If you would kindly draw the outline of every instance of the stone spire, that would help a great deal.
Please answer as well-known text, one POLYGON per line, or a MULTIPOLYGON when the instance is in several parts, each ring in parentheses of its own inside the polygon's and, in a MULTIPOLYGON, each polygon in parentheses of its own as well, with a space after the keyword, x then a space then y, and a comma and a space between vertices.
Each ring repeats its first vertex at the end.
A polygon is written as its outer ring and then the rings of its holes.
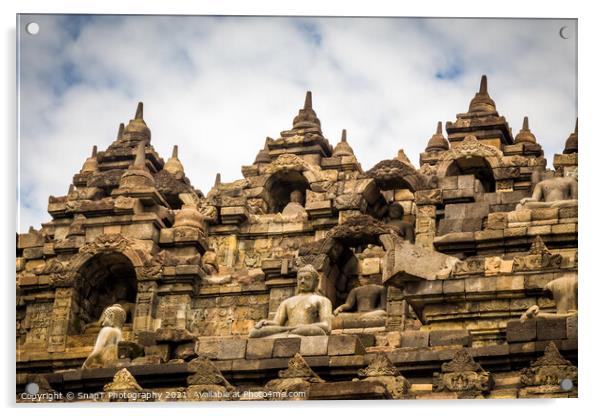
POLYGON ((271 159, 269 154, 269 150, 268 143, 269 138, 266 137, 266 139, 265 144, 263 149, 259 151, 256 157, 254 162, 255 164, 260 163, 270 163, 271 159))
POLYGON ((180 177, 184 175, 184 169, 182 164, 178 158, 178 145, 173 146, 172 154, 171 158, 165 164, 163 169, 171 174, 175 176, 179 176, 180 177))
POLYGON ((134 164, 130 167, 135 170, 147 170, 146 165, 145 149, 146 143, 144 142, 140 142, 137 147, 136 150, 134 164))
POLYGON ((442 123, 440 120, 437 125, 437 129, 436 132, 430 139, 425 150, 426 152, 437 151, 444 151, 449 150, 449 144, 447 140, 443 135, 442 130, 442 123))
POLYGON ((487 76, 482 74, 479 91, 475 95, 475 97, 471 100, 469 108, 469 112, 495 112, 496 110, 495 102, 491 98, 488 93, 487 80, 487 76))
POLYGON ((146 156, 145 158, 146 145, 146 141, 140 141, 136 149, 136 154, 134 162, 123 174, 120 179, 119 188, 131 188, 133 189, 141 187, 155 187, 155 181, 152 175, 149 171, 146 165, 146 156))
POLYGON ((124 127, 124 123, 120 123, 118 130, 117 136, 116 139, 119 140, 123 139, 124 127))
POLYGON ((307 91, 303 108, 299 110, 299 114, 294 118, 293 123, 293 129, 315 129, 317 128, 320 132, 321 125, 319 120, 312 106, 312 95, 311 91, 307 91))
POLYGON ((217 173, 215 178, 214 187, 216 187, 221 184, 221 174, 219 173, 217 173))
POLYGON ((123 134, 123 138, 126 140, 141 140, 145 141, 150 142, 151 134, 150 130, 146 124, 143 118, 143 103, 139 101, 136 111, 134 119, 130 120, 128 124, 124 129, 123 134))
POLYGON ((333 157, 350 156, 354 156, 354 153, 347 141, 347 133, 346 129, 343 129, 342 132, 341 140, 335 147, 333 153, 333 157))
POLYGON ((80 169, 80 174, 97 172, 99 170, 97 156, 97 146, 95 145, 94 144, 92 152, 91 157, 87 158, 83 165, 81 171, 80 169))
POLYGON ((515 143, 536 143, 536 139, 532 132, 530 131, 529 126, 529 121, 527 116, 525 116, 523 122, 522 128, 515 138, 515 143))
POLYGON ((578 153, 578 118, 576 121, 574 132, 570 134, 567 140, 566 139, 565 147, 563 153, 565 154, 578 153))

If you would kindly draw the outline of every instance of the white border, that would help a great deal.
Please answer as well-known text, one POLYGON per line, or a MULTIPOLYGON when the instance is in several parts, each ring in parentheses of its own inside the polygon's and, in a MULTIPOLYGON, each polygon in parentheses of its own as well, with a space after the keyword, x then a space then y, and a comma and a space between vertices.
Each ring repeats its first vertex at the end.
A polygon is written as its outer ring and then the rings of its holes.
MULTIPOLYGON (((14 401, 14 268, 13 263, 16 202, 16 120, 15 31, 16 13, 66 13, 282 15, 398 16, 579 18, 579 97, 581 141, 580 209, 581 223, 579 247, 580 277, 581 282, 580 309, 581 344, 579 350, 579 400, 531 400, 395 402, 378 403, 370 402, 297 403, 179 404, 180 411, 171 403, 134 409, 129 406, 98 407, 82 409, 74 406, 36 408, 45 414, 114 414, 136 414, 143 410, 147 415, 165 414, 166 410, 211 414, 223 411, 229 414, 249 413, 298 415, 320 410, 330 412, 342 407, 350 413, 411 412, 439 412, 450 415, 484 411, 493 415, 525 411, 550 414, 576 414, 596 405, 595 401, 602 391, 596 384, 600 379, 600 336, 602 329, 598 321, 599 309, 594 307, 600 296, 599 253, 597 209, 602 206, 599 202, 598 171, 591 168, 600 164, 601 128, 595 124, 599 119, 601 90, 598 76, 601 66, 599 50, 602 22, 593 5, 563 1, 531 2, 511 0, 491 2, 461 0, 418 2, 391 4, 378 0, 348 0, 340 3, 311 0, 289 2, 266 0, 215 2, 176 0, 90 0, 85 2, 72 0, 22 0, 1 3, 2 47, 2 80, 4 93, 0 124, 4 129, 2 160, 4 168, 2 195, 5 201, 0 207, 5 224, 2 257, 4 291, 5 342, 1 344, 3 360, 2 405, 10 407, 14 401)), ((32 408, 12 408, 8 412, 32 412, 32 408)))

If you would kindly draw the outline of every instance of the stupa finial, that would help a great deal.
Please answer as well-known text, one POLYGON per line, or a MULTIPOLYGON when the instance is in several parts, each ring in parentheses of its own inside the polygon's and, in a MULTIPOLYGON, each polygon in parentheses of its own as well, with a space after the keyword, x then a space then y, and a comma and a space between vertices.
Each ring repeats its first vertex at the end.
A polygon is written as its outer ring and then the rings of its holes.
POLYGON ((123 134, 125 126, 124 123, 120 123, 118 130, 117 136, 117 140, 121 140, 123 138, 123 134))
POLYGON ((143 120, 143 102, 138 102, 135 117, 136 120, 143 120))
POLYGON ((145 169, 146 165, 145 150, 146 143, 145 141, 141 141, 138 145, 136 149, 136 154, 133 166, 136 169, 145 169))
POLYGON ((480 82, 480 84, 479 93, 485 95, 483 94, 488 94, 487 76, 486 75, 482 75, 480 82))
POLYGON ((312 109, 312 92, 307 90, 305 98, 304 109, 307 110, 312 109))

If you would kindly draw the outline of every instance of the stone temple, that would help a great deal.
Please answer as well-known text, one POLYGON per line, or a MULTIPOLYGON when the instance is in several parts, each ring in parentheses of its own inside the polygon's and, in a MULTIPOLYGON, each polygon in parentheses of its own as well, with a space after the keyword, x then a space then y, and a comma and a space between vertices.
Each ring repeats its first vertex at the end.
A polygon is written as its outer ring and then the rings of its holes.
POLYGON ((309 91, 290 128, 275 139, 268 137, 252 163, 242 167, 241 179, 225 184, 217 173, 213 188, 205 195, 193 187, 178 156, 177 145, 166 162, 154 149, 141 102, 128 125, 120 125, 116 140, 105 150, 94 149, 73 178, 66 196, 49 196, 48 211, 52 220, 17 236, 16 269, 17 401, 35 383, 39 392, 53 393, 60 401, 66 393, 101 393, 91 400, 135 400, 130 396, 109 393, 145 393, 154 401, 201 400, 422 399, 577 397, 577 203, 578 131, 568 132, 564 153, 554 155, 551 170, 526 117, 516 136, 495 105, 484 76, 466 111, 444 125, 439 122, 415 168, 403 151, 365 171, 359 164, 345 130, 335 145, 324 137, 309 91))

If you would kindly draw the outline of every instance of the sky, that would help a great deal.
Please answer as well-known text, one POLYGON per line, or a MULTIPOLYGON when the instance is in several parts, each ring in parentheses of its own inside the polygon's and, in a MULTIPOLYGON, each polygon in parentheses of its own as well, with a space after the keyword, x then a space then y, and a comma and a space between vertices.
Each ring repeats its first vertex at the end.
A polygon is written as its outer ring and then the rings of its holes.
POLYGON ((381 160, 394 158, 402 148, 415 165, 439 121, 452 121, 463 112, 478 89, 481 73, 488 76, 489 92, 516 135, 526 114, 551 167, 554 153, 561 153, 577 117, 577 24, 575 20, 536 19, 487 19, 157 16, 21 15, 18 25, 18 210, 17 231, 23 232, 51 219, 47 211, 48 195, 65 195, 74 174, 78 172, 96 144, 102 151, 115 139, 119 124, 133 118, 138 100, 144 102, 144 118, 152 133, 151 143, 166 161, 174 144, 179 145, 179 157, 193 185, 207 194, 218 172, 225 183, 242 178, 241 166, 252 164, 266 137, 278 138, 281 131, 290 129, 309 89, 313 93, 313 107, 321 121, 323 133, 333 146, 339 141, 342 129, 347 129, 348 141, 365 171, 381 160), (33 36, 24 30, 29 22, 38 22, 39 32, 33 36), (568 39, 561 38, 558 31, 564 26, 568 39))

